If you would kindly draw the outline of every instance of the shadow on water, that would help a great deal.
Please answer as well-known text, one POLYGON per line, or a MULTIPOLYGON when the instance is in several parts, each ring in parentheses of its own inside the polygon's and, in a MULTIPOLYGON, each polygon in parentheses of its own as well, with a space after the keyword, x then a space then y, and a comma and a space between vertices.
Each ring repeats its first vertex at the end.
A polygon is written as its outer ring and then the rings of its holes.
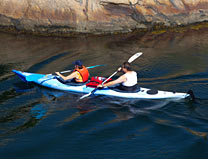
POLYGON ((1 76, 6 73, 8 73, 10 69, 9 65, 5 66, 7 65, 0 65, 0 76, 1 76))
POLYGON ((12 90, 8 90, 4 92, 0 95, 0 104, 4 102, 5 101, 6 101, 11 98, 13 98, 21 94, 16 93, 15 89, 10 89, 12 90))
POLYGON ((10 64, 0 64, 0 81, 8 79, 9 77, 6 76, 6 74, 10 73, 11 69, 16 65, 14 64, 8 63, 10 64))
POLYGON ((27 70, 27 72, 33 72, 38 71, 39 68, 41 68, 50 63, 57 60, 58 59, 65 56, 67 53, 66 51, 65 53, 61 53, 52 57, 49 58, 43 61, 41 61, 41 62, 34 65, 27 70))
MULTIPOLYGON (((0 33, 0 124, 0 146, 4 151, 0 149, 0 153, 3 158, 14 158, 20 154, 23 158, 43 158, 58 155, 62 158, 67 158, 69 153, 72 158, 83 158, 87 155, 93 158, 135 158, 139 157, 144 158, 185 158, 189 156, 187 151, 195 153, 202 152, 203 147, 208 147, 207 141, 208 101, 207 86, 208 72, 208 44, 207 29, 178 32, 132 34, 91 37, 86 36, 71 38, 65 38, 37 37, 21 35, 12 35, 0 33), (107 77, 115 71, 118 66, 133 54, 141 51, 145 53, 131 65, 137 71, 140 86, 149 88, 169 91, 186 92, 191 88, 198 100, 194 103, 186 100, 179 101, 157 100, 132 100, 103 96, 94 96, 83 100, 77 101, 82 94, 74 94, 47 89, 34 85, 24 83, 10 71, 14 69, 39 73, 50 73, 73 68, 72 62, 78 59, 82 60, 86 66, 101 64, 108 64, 104 67, 98 67, 90 70, 91 76, 103 76, 107 77), (10 153, 11 148, 15 149, 13 153, 10 153), (194 150, 197 145, 199 149, 194 150), (127 151, 122 150, 128 147, 127 151)), ((207 156, 205 151, 201 157, 207 156)))

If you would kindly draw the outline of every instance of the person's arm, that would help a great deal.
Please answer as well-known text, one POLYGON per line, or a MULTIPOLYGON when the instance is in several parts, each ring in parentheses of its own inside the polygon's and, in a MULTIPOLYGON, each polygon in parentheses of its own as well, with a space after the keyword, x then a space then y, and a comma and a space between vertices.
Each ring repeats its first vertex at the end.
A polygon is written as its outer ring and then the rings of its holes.
POLYGON ((74 72, 67 76, 66 77, 62 75, 58 72, 55 72, 56 74, 66 81, 67 80, 75 78, 78 76, 76 72, 74 72))
POLYGON ((103 87, 110 86, 124 82, 127 80, 125 76, 123 75, 121 76, 117 79, 113 81, 106 83, 102 86, 103 85, 98 85, 98 87, 103 87))

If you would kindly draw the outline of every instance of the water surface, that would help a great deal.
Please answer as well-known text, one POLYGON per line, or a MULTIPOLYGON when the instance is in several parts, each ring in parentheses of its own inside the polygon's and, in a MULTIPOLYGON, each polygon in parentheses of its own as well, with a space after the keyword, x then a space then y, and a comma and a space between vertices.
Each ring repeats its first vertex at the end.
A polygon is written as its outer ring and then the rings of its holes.
POLYGON ((60 158, 101 159, 105 158, 112 159, 118 158, 123 159, 133 159, 137 158, 146 159, 171 159, 180 158, 184 159, 199 158, 206 159, 208 154, 208 143, 207 139, 208 123, 208 29, 188 30, 180 32, 170 32, 158 34, 154 33, 132 34, 109 36, 64 38, 44 37, 37 37, 25 35, 13 35, 0 33, 0 157, 6 159, 31 159, 60 158), (38 73, 49 73, 73 68, 72 62, 78 58, 87 66, 102 64, 108 64, 104 67, 98 67, 90 70, 91 76, 97 75, 106 77, 110 75, 125 61, 135 53, 142 51, 144 54, 131 64, 137 72, 140 86, 149 88, 170 91, 187 92, 190 88, 195 92, 196 102, 185 100, 176 101, 160 100, 135 100, 116 98, 104 96, 95 96, 77 101, 82 94, 74 94, 48 89, 34 85, 27 85, 12 73, 12 69, 38 73))

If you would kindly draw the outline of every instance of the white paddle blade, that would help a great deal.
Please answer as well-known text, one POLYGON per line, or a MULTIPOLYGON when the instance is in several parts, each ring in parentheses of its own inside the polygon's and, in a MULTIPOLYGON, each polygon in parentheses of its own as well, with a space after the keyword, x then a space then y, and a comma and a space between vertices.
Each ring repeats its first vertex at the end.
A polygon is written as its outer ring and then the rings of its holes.
POLYGON ((79 98, 81 99, 85 98, 91 95, 91 91, 90 93, 84 95, 79 98))
POLYGON ((130 63, 134 61, 134 60, 143 54, 142 52, 139 52, 135 54, 130 58, 129 58, 128 62, 130 63))

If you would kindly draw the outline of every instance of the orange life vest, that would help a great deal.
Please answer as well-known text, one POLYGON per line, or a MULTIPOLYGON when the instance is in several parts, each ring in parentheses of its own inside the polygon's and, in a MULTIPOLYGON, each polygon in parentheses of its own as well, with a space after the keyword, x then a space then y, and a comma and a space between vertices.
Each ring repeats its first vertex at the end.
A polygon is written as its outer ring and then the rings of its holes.
POLYGON ((81 77, 81 81, 80 79, 76 79, 76 82, 87 82, 89 77, 89 73, 87 68, 83 66, 83 68, 81 69, 77 69, 73 70, 79 72, 79 73, 81 77))

